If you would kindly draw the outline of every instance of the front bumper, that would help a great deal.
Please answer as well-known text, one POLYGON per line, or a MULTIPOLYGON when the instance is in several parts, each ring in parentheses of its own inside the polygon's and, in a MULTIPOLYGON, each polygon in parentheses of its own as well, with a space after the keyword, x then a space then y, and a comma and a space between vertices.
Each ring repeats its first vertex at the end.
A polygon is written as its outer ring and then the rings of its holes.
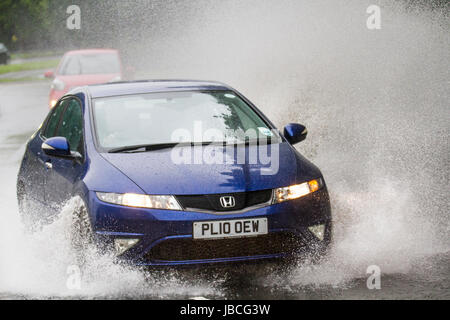
POLYGON ((195 212, 133 208, 104 203, 99 200, 94 192, 90 193, 89 207, 95 232, 100 242, 111 248, 115 238, 130 238, 139 239, 139 243, 120 256, 120 258, 137 265, 160 266, 219 263, 241 261, 249 261, 287 257, 296 252, 295 247, 306 249, 316 245, 327 246, 331 239, 331 212, 328 191, 324 188, 314 193, 299 199, 256 209, 238 214, 215 214, 195 212), (193 240, 193 222, 202 221, 244 219, 246 218, 267 218, 269 235, 265 236, 216 240, 193 240), (307 228, 319 224, 326 224, 325 237, 321 242, 307 228))

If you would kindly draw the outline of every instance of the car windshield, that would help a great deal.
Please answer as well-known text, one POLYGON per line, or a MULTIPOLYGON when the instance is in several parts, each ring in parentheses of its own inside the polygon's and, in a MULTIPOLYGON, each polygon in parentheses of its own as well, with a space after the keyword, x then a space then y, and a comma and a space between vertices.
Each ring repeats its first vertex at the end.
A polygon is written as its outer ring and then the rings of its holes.
POLYGON ((181 142, 190 143, 242 143, 268 141, 272 142, 279 137, 250 106, 237 95, 230 91, 197 91, 193 92, 172 92, 156 93, 94 99, 93 112, 97 141, 102 148, 110 150, 132 146, 146 146, 177 143, 181 142))
POLYGON ((70 55, 66 56, 60 68, 58 73, 61 75, 70 75, 93 74, 107 74, 120 73, 120 63, 118 55, 114 53, 98 53, 94 54, 70 55))

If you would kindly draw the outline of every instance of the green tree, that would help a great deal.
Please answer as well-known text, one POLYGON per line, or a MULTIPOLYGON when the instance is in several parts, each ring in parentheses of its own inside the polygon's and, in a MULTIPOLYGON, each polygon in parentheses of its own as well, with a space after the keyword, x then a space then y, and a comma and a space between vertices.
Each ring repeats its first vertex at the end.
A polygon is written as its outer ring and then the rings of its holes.
POLYGON ((49 0, 2 0, 0 3, 0 41, 4 42, 11 46, 14 49, 26 49, 34 47, 40 44, 37 42, 48 42, 49 38, 46 33, 50 25, 48 20, 44 14, 48 12, 49 0), (13 41, 13 36, 17 37, 17 41, 13 41))

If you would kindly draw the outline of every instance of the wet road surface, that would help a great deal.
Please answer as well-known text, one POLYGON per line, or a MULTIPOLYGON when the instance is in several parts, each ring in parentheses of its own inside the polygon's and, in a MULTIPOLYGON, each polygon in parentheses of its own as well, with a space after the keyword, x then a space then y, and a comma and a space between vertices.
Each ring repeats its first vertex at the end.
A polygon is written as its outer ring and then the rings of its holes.
POLYGON ((441 249, 428 253, 416 254, 404 259, 383 255, 354 262, 343 251, 342 244, 336 239, 329 256, 321 263, 315 265, 301 260, 296 265, 280 269, 279 265, 268 264, 237 267, 200 268, 185 270, 137 270, 115 266, 106 258, 96 259, 83 275, 83 286, 78 290, 67 289, 67 267, 72 261, 65 256, 64 248, 58 241, 67 231, 64 224, 59 222, 35 235, 25 234, 18 218, 15 196, 15 179, 25 143, 42 122, 48 111, 46 106, 49 83, 45 82, 0 84, 0 235, 0 299, 59 298, 65 299, 78 298, 163 299, 191 299, 200 297, 210 299, 450 299, 450 252, 441 249), (366 268, 372 264, 381 264, 381 290, 368 290, 366 268))

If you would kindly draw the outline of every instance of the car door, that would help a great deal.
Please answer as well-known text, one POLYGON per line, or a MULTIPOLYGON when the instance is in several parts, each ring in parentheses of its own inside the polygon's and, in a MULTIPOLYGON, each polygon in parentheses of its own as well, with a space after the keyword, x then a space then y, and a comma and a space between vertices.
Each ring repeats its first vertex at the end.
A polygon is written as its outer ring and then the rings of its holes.
MULTIPOLYGON (((47 157, 46 162, 49 168, 45 182, 45 196, 48 203, 54 207, 60 207, 66 201, 73 197, 74 186, 81 177, 83 170, 83 160, 77 160, 53 157, 47 157)), ((68 140, 71 151, 78 152, 82 155, 84 154, 83 121, 83 116, 81 103, 76 97, 72 97, 65 100, 66 104, 58 126, 55 131, 54 136, 60 137, 64 137, 68 140)))
POLYGON ((26 188, 29 192, 28 195, 33 199, 43 204, 46 204, 44 184, 48 173, 48 168, 46 162, 48 158, 43 151, 41 147, 43 142, 48 138, 53 137, 56 129, 60 121, 62 113, 65 107, 65 102, 63 101, 56 105, 49 114, 40 132, 40 134, 33 138, 28 147, 27 156, 27 165, 25 171, 25 177, 26 175, 25 183, 27 184, 26 188))

